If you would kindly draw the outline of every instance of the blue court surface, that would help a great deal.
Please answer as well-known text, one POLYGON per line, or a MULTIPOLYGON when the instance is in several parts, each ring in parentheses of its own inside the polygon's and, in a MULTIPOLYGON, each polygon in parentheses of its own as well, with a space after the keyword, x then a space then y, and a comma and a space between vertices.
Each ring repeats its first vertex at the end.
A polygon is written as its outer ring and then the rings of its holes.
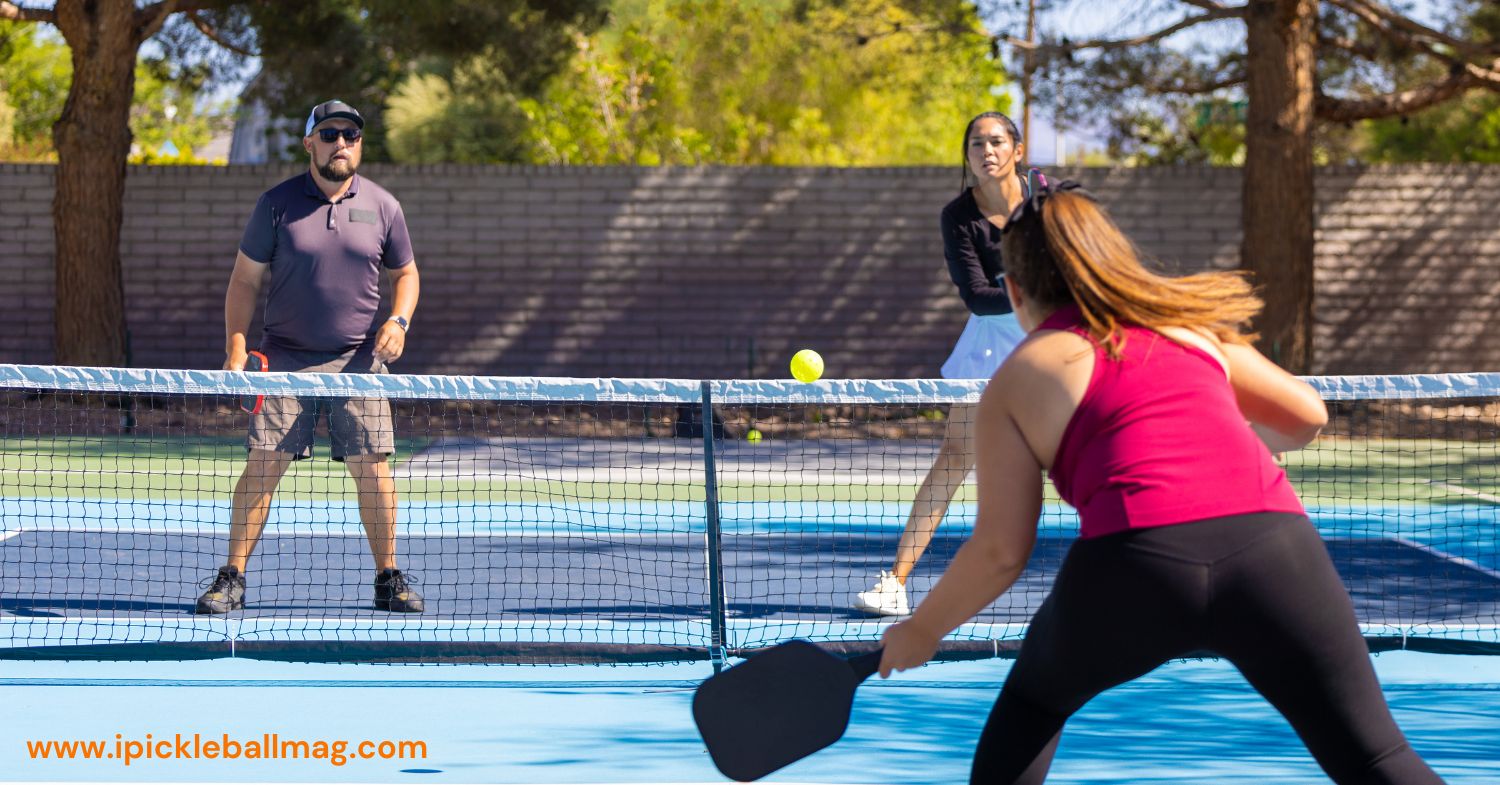
MULTIPOLYGON (((429 503, 404 507, 399 548, 403 568, 419 577, 429 606, 424 619, 523 621, 596 618, 685 624, 707 614, 706 552, 701 503, 587 503, 558 508, 511 502, 480 505, 429 503)), ((180 501, 169 503, 5 499, 5 519, 26 522, 0 534, 0 559, 7 589, 0 591, 0 624, 86 623, 107 620, 114 625, 189 624, 200 583, 222 562, 228 512, 223 502, 180 501)), ((1449 505, 1414 509, 1312 510, 1364 624, 1429 628, 1466 619, 1500 619, 1500 533, 1493 506, 1449 505)), ((859 622, 845 600, 890 562, 906 507, 890 503, 775 503, 770 515, 762 501, 742 519, 726 503, 722 548, 727 614, 742 624, 859 622)), ((256 552, 244 620, 384 620, 369 604, 369 551, 353 503, 280 504, 269 527, 256 552)), ((1029 567, 1010 593, 976 621, 995 624, 1024 623, 1040 603, 1076 531, 1076 516, 1049 507, 1029 567)), ((973 505, 957 504, 925 556, 911 586, 919 597, 940 574, 966 536, 973 505)))
MULTIPOLYGON (((0 781, 104 782, 720 783, 690 721, 691 688, 712 671, 707 662, 621 666, 305 664, 223 657, 205 660, 116 662, 0 660, 0 781), (302 757, 207 759, 203 742, 268 743, 309 745, 302 757), (331 760, 340 741, 351 755, 361 742, 423 742, 425 757, 331 760), (97 742, 99 757, 59 759, 47 742, 97 742), (149 741, 173 740, 171 756, 122 760, 132 741, 142 750, 149 741)), ((25 526, 0 532, 0 636, 14 646, 150 640, 189 641, 335 636, 360 640, 574 640, 601 644, 646 638, 702 645, 707 602, 701 505, 577 506, 561 520, 539 519, 538 507, 411 506, 401 541, 404 565, 421 576, 431 609, 424 617, 392 619, 368 608, 368 554, 349 505, 322 506, 298 523, 271 527, 257 555, 248 610, 229 619, 194 617, 190 604, 223 548, 222 509, 203 502, 117 503, 74 517, 84 502, 11 502, 28 505, 25 526)), ((1069 724, 1050 783, 1297 784, 1327 782, 1284 721, 1221 660, 1177 661, 1098 698, 1069 724)), ((1500 601, 1500 552, 1491 505, 1343 510, 1314 514, 1367 628, 1383 636, 1404 632, 1493 642, 1500 601)), ((891 559, 903 504, 852 505, 782 505, 780 518, 727 515, 723 546, 729 632, 735 643, 751 646, 807 633, 834 639, 874 640, 883 623, 848 611, 848 597, 891 559)), ((964 783, 972 748, 1011 661, 989 659, 936 664, 861 688, 848 734, 842 742, 769 778, 780 783, 964 783)), ((1453 785, 1500 784, 1500 657, 1390 651, 1374 657, 1394 713, 1418 751, 1453 785)), ((1011 595, 978 619, 993 631, 1023 622, 1043 596, 1076 523, 1050 516, 1027 574, 1011 595)), ((919 599, 955 552, 965 527, 944 527, 912 585, 919 599)))
MULTIPOLYGON (((0 542, 7 590, 0 592, 0 630, 11 647, 159 644, 198 646, 197 656, 252 656, 250 643, 282 650, 258 656, 286 659, 288 647, 318 647, 314 660, 369 659, 336 640, 366 642, 380 659, 382 642, 433 652, 460 644, 582 645, 593 650, 639 644, 672 647, 691 659, 707 645, 709 606, 702 535, 644 535, 592 538, 475 536, 402 538, 403 565, 422 579, 428 612, 419 616, 392 615, 371 608, 367 546, 361 536, 317 535, 267 536, 257 554, 245 611, 218 617, 193 615, 193 601, 215 566, 216 537, 208 535, 43 530, 21 532, 0 542)), ((723 547, 728 642, 731 649, 754 648, 796 636, 821 640, 872 640, 879 632, 874 620, 850 608, 848 598, 885 565, 896 548, 895 536, 835 536, 803 535, 724 536, 723 547)), ((1366 633, 1391 648, 1403 637, 1475 639, 1494 646, 1500 614, 1500 577, 1494 570, 1395 538, 1329 538, 1326 545, 1345 582, 1366 633)), ((965 626, 963 638, 1014 640, 1041 602, 1072 540, 1066 536, 1041 536, 1025 573, 1008 594, 965 626)), ((935 539, 912 586, 919 598, 951 560, 963 539, 946 534, 935 539)))
MULTIPOLYGON (((410 536, 400 539, 403 568, 423 578, 430 613, 446 618, 535 618, 567 613, 683 620, 702 618, 708 610, 702 534, 626 536, 410 536)), ((222 535, 130 531, 24 530, 0 542, 8 584, 26 590, 0 597, 0 612, 29 619, 130 617, 142 623, 192 615, 199 581, 216 569, 222 535), (98 554, 89 564, 77 564, 76 554, 98 554)), ((863 617, 829 600, 865 587, 857 584, 887 566, 898 539, 890 535, 729 535, 722 538, 729 613, 738 619, 854 619, 863 617)), ((1366 623, 1437 623, 1460 616, 1500 616, 1500 574, 1400 540, 1383 538, 1327 538, 1327 546, 1366 623)), ((268 535, 257 549, 253 591, 244 618, 390 618, 370 607, 366 583, 369 555, 363 535, 268 535)), ((1012 595, 1027 601, 991 607, 979 620, 1023 623, 1034 613, 1073 538, 1042 535, 1012 595)), ((924 556, 924 577, 942 573, 963 541, 962 536, 938 535, 924 556)))
MULTIPOLYGON (((710 672, 707 665, 608 667, 298 665, 237 660, 181 663, 5 663, 0 673, 0 781, 496 783, 699 783, 724 781, 711 766, 689 717, 690 687, 710 672), (180 737, 253 741, 275 734, 278 741, 424 741, 427 757, 415 760, 355 759, 336 766, 328 759, 134 760, 33 759, 26 742, 97 739, 113 745, 118 733, 122 741, 180 737)), ((1308 784, 1327 782, 1285 723, 1221 661, 1177 661, 1093 701, 1069 724, 1049 783, 1308 784)), ((845 740, 768 778, 781 783, 953 783, 966 781, 968 760, 985 715, 1010 665, 1006 659, 934 665, 862 687, 845 740)), ((1391 652, 1374 659, 1396 717, 1415 746, 1451 785, 1500 783, 1500 658, 1391 652)))

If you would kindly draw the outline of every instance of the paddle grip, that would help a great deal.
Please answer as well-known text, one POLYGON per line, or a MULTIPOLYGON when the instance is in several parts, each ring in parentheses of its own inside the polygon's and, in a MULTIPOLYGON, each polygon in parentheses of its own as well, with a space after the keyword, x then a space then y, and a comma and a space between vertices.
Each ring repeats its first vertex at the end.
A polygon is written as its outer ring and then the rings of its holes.
POLYGON ((883 648, 856 656, 848 660, 848 664, 859 680, 863 681, 878 671, 883 654, 883 648))
MULTIPOLYGON (((247 358, 243 370, 247 372, 258 372, 267 370, 269 365, 267 357, 260 351, 252 350, 247 353, 247 358)), ((247 413, 255 414, 260 413, 265 396, 252 394, 241 396, 240 403, 240 408, 247 413)))

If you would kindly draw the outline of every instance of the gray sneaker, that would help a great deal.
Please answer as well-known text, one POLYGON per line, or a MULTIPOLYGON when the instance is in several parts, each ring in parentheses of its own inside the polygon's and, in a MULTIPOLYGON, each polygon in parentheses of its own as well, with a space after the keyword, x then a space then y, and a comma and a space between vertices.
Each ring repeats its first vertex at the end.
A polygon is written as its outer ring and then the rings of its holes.
POLYGON ((411 587, 408 575, 397 569, 386 569, 379 572, 374 585, 375 594, 374 605, 379 610, 400 613, 423 613, 425 608, 423 597, 411 587))
POLYGON ((244 576, 240 574, 237 568, 230 566, 225 566, 220 569, 205 593, 198 598, 195 609, 195 614, 224 614, 231 611, 243 609, 246 586, 244 576))

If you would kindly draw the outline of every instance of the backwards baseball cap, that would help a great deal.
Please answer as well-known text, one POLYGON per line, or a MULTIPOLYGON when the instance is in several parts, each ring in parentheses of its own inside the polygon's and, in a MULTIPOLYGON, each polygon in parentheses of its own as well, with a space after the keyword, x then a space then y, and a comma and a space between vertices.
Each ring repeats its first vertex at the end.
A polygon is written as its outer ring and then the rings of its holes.
POLYGON ((310 136, 315 128, 321 123, 334 118, 343 118, 349 120, 362 129, 364 125, 364 121, 361 115, 352 107, 339 100, 335 99, 321 103, 313 107, 306 122, 304 136, 310 136))

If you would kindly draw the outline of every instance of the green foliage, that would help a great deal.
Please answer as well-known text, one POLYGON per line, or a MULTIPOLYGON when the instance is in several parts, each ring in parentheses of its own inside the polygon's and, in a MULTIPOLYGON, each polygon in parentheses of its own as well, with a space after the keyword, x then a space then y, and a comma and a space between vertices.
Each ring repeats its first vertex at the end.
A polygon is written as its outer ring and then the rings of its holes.
MULTIPOLYGON (((1320 131, 1320 146, 1330 153, 1329 160, 1383 162, 1495 162, 1500 159, 1500 97, 1488 91, 1471 91, 1430 108, 1401 116, 1325 128, 1320 131)), ((1379 59, 1384 69, 1385 81, 1372 87, 1360 83, 1362 72, 1355 57, 1334 55, 1321 57, 1318 70, 1323 85, 1358 97, 1377 93, 1418 89, 1449 77, 1450 65, 1420 56, 1388 41, 1377 39, 1379 59)), ((1500 4, 1470 0, 1448 0, 1440 6, 1447 21, 1442 26, 1457 38, 1468 40, 1482 47, 1492 47, 1500 37, 1500 4)), ((1359 26, 1346 20, 1344 27, 1329 31, 1348 38, 1358 38, 1359 26)), ((1323 23, 1326 28, 1337 18, 1324 14, 1323 23)))
POLYGON ((10 148, 14 142, 14 134, 13 129, 16 113, 14 109, 9 102, 6 92, 0 91, 0 151, 10 148))
MULTIPOLYGON (((62 111, 73 74, 68 47, 46 28, 34 25, 0 22, 0 95, 6 108, 0 111, 0 156, 12 160, 55 160, 51 137, 52 127, 62 111)), ((220 113, 198 106, 203 81, 196 75, 159 59, 139 58, 136 68, 135 98, 131 111, 130 125, 139 153, 131 157, 134 162, 198 163, 190 149, 206 145, 223 119, 220 113), (177 156, 163 157, 156 152, 170 139, 180 152, 177 156)))
POLYGON ((1477 93, 1405 118, 1394 118, 1367 122, 1364 127, 1366 148, 1363 159, 1374 162, 1408 162, 1423 161, 1500 163, 1500 97, 1490 93, 1477 93))
POLYGON ((1190 86, 1231 84, 1243 77, 1246 55, 1238 50, 1219 52, 1202 43, 1176 47, 1156 42, 1130 47, 1077 53, 1075 57, 1044 61, 1036 79, 1037 103, 1054 107, 1054 115, 1060 124, 1087 122, 1106 137, 1107 156, 1096 154, 1095 160, 1134 166, 1189 164, 1237 167, 1244 161, 1246 140, 1245 115, 1248 106, 1241 88, 1233 86, 1196 89, 1190 86))
POLYGON ((218 129, 226 126, 230 107, 200 107, 203 84, 201 76, 178 69, 164 60, 143 59, 137 63, 135 93, 130 122, 135 144, 141 152, 132 156, 132 163, 204 163, 191 152, 208 144, 218 129), (163 148, 169 141, 180 151, 174 156, 163 152, 163 148))
MULTIPOLYGON (((1487 91, 1472 91, 1440 105, 1402 117, 1368 121, 1356 125, 1349 133, 1355 153, 1362 160, 1377 162, 1500 162, 1500 95, 1487 91)), ((1479 45, 1491 47, 1500 39, 1500 3, 1467 1, 1456 3, 1453 13, 1455 33, 1479 45)), ((1435 63, 1416 63, 1396 73, 1396 87, 1408 89, 1447 77, 1447 68, 1435 63)))
POLYGON ((431 73, 409 77, 389 105, 392 154, 398 160, 521 161, 576 164, 655 164, 885 165, 959 162, 961 123, 983 110, 1008 107, 1005 98, 996 98, 1002 74, 971 5, 961 0, 616 0, 609 24, 593 35, 575 30, 569 50, 578 52, 538 95, 528 96, 497 78, 504 69, 477 57, 435 82, 431 73), (496 128, 514 123, 515 137, 497 138, 496 128))
MULTIPOLYGON (((1224 109, 1246 102, 1247 57, 1241 20, 1209 23, 1164 41, 1100 51, 1088 50, 1046 60, 1038 77, 1040 102, 1056 106, 1058 117, 1095 117, 1108 137, 1111 156, 1134 165, 1185 163, 1240 165, 1244 159, 1245 129, 1243 118, 1224 109)), ((1494 161, 1500 146, 1494 137, 1493 115, 1500 103, 1493 93, 1476 90, 1437 107, 1399 118, 1319 125, 1314 138, 1314 158, 1319 163, 1367 161, 1494 161)), ((1322 3, 1319 8, 1316 89, 1326 97, 1355 100, 1415 90, 1446 80, 1452 65, 1426 55, 1424 50, 1379 34, 1363 19, 1334 4, 1322 3)), ((1429 0, 1418 2, 1386 2, 1389 12, 1427 21, 1456 39, 1472 42, 1475 52, 1490 51, 1500 39, 1500 4, 1489 0, 1429 0)), ((1156 30, 1172 20, 1194 15, 1189 2, 1162 2, 1157 14, 1128 15, 1125 3, 1112 12, 1104 3, 1062 2, 1068 14, 1090 5, 1136 24, 1100 37, 1123 38, 1156 30)), ((997 15, 1003 10, 1001 0, 976 0, 997 15)), ((1058 44, 1058 24, 1042 24, 1058 44)), ((1480 54, 1478 64, 1486 68, 1493 54, 1480 54)))
POLYGON ((456 70, 450 80, 431 73, 414 75, 401 84, 387 105, 386 118, 387 145, 392 159, 406 163, 476 163, 520 160, 523 148, 521 137, 526 118, 513 94, 501 84, 500 89, 485 88, 499 74, 475 74, 482 60, 476 59, 456 70))
POLYGON ((525 118, 513 102, 536 92, 572 56, 574 30, 591 31, 602 23, 606 0, 425 0, 417 5, 407 0, 303 0, 297 3, 253 0, 239 4, 247 18, 238 22, 233 6, 224 12, 225 23, 255 30, 263 69, 253 95, 266 101, 274 116, 286 118, 299 132, 309 106, 336 97, 357 107, 374 130, 365 143, 365 160, 386 160, 392 156, 392 143, 403 151, 403 160, 510 160, 525 118), (406 139, 394 141, 383 112, 389 103, 408 113, 395 123, 406 139), (427 76, 435 76, 448 83, 445 96, 427 76), (440 155, 422 149, 437 144, 440 155))
POLYGON ((1151 106, 1114 109, 1110 159, 1131 166, 1174 164, 1204 164, 1216 166, 1237 166, 1243 163, 1245 152, 1244 102, 1213 99, 1194 101, 1178 97, 1171 101, 1162 101, 1151 106))
POLYGON ((52 160, 50 139, 51 128, 61 111, 71 79, 72 70, 66 46, 34 24, 0 21, 0 92, 9 108, 7 129, 0 134, 4 142, 0 147, 0 154, 9 159, 30 160, 52 160))

